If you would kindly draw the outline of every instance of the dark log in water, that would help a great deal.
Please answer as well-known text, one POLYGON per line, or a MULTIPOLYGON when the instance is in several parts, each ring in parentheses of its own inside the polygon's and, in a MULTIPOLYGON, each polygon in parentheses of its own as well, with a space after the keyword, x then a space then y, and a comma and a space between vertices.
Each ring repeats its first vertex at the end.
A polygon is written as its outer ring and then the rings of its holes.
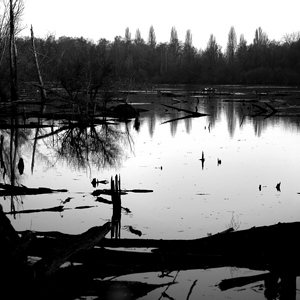
POLYGON ((17 195, 28 195, 45 194, 52 193, 65 192, 69 191, 66 189, 52 189, 44 187, 34 188, 29 188, 23 185, 21 186, 12 186, 14 185, 0 183, 0 192, 0 196, 17 195))
POLYGON ((37 277, 47 277, 54 273, 56 270, 72 256, 82 251, 86 251, 93 248, 94 246, 98 244, 101 239, 111 230, 111 223, 107 222, 102 226, 93 227, 88 230, 82 234, 76 236, 72 238, 67 239, 60 243, 57 247, 53 248, 49 255, 44 257, 33 266, 37 277))
MULTIPOLYGON (((195 268, 207 268, 225 266, 235 266, 248 268, 258 270, 266 270, 284 272, 291 270, 297 270, 300 266, 298 262, 298 243, 294 233, 300 230, 300 222, 293 223, 280 223, 275 225, 258 227, 254 227, 247 230, 235 231, 230 230, 207 237, 191 240, 158 240, 136 239, 110 239, 104 238, 98 244, 99 247, 119 248, 150 248, 151 251, 140 253, 134 252, 106 250, 97 248, 92 250, 87 256, 78 256, 71 258, 78 262, 89 261, 92 265, 96 261, 101 264, 102 276, 106 271, 111 275, 115 272, 125 274, 129 269, 137 273, 141 268, 144 272, 159 270, 161 263, 167 264, 169 268, 180 268, 184 269, 195 268), (127 266, 122 269, 120 262, 127 262, 127 266), (108 268, 104 267, 107 264, 108 268)), ((56 239, 38 239, 32 243, 32 255, 43 255, 43 249, 51 249, 57 241, 56 239)))

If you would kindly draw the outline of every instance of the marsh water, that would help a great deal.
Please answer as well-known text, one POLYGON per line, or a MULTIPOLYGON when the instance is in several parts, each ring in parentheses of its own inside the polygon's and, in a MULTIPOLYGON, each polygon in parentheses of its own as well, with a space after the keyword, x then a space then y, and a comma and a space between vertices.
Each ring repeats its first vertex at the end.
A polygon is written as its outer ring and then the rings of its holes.
MULTIPOLYGON (((68 191, 39 195, 28 195, 14 199, 14 209, 18 211, 42 209, 62 205, 64 210, 60 212, 37 212, 8 215, 15 230, 58 231, 77 234, 111 220, 112 206, 99 200, 92 192, 98 189, 109 189, 111 177, 120 176, 122 190, 136 190, 122 196, 122 210, 120 238, 160 239, 195 239, 219 232, 233 226, 236 230, 285 222, 299 221, 300 201, 300 127, 298 90, 280 87, 281 93, 267 93, 262 96, 254 96, 257 87, 222 87, 230 93, 207 95, 193 93, 191 89, 188 95, 159 96, 156 92, 127 93, 127 102, 136 108, 142 108, 138 118, 119 122, 113 121, 108 125, 96 125, 92 128, 58 130, 66 125, 58 121, 46 120, 42 122, 52 126, 39 129, 37 140, 35 129, 27 129, 26 136, 20 135, 18 153, 23 158, 25 167, 23 175, 18 176, 18 184, 30 187, 45 187, 53 189, 64 189, 68 191), (257 102, 248 101, 251 97, 266 109, 262 112, 257 107, 257 102), (264 103, 270 104, 277 111, 274 115, 264 103), (189 111, 206 114, 202 116, 193 116, 189 111), (140 231, 142 236, 137 236, 129 228, 140 231), (95 177, 99 182, 95 187, 91 182, 95 177), (289 97, 294 99, 287 110, 289 97)), ((175 299, 185 299, 193 282, 198 280, 189 299, 209 298, 222 299, 228 297, 232 299, 264 299, 263 282, 222 292, 216 286, 222 279, 260 273, 256 271, 244 269, 221 268, 205 270, 180 271, 175 279, 178 283, 168 288, 167 294, 175 299)), ((157 283, 170 282, 173 278, 160 278, 158 273, 125 276, 121 279, 157 283)), ((164 288, 159 288, 140 299, 159 299, 164 288)), ((7 213, 12 207, 11 198, 1 197, 0 202, 7 213)), ((5 140, 9 135, 9 130, 2 130, 5 140)), ((110 196, 100 194, 101 198, 110 200, 110 196)), ((167 88, 175 93, 180 87, 167 88)), ((277 87, 267 91, 279 91, 277 87)))

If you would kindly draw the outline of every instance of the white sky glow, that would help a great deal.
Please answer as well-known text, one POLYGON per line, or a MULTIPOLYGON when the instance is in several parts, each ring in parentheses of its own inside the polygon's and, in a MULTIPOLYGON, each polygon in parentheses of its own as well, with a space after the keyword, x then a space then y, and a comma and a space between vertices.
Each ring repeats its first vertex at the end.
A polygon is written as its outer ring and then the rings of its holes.
POLYGON ((300 0, 287 0, 283 1, 273 0, 254 0, 250 1, 238 0, 212 0, 208 1, 194 0, 179 1, 175 0, 154 0, 150 1, 138 0, 87 0, 83 1, 71 0, 24 0, 25 6, 25 12, 23 18, 23 24, 27 26, 21 35, 30 36, 30 26, 33 26, 35 36, 44 38, 49 34, 54 34, 57 38, 62 36, 91 38, 96 43, 101 37, 113 42, 115 36, 124 37, 126 26, 130 30, 132 39, 139 28, 143 39, 147 42, 150 26, 153 25, 158 43, 163 42, 169 42, 172 26, 176 28, 179 40, 184 42, 187 29, 191 30, 193 41, 193 46, 199 49, 205 49, 210 35, 213 34, 216 38, 217 43, 225 50, 230 27, 234 26, 238 41, 241 34, 243 34, 248 43, 252 43, 255 31, 259 26, 267 34, 270 40, 280 41, 285 34, 300 31, 299 12, 300 0))

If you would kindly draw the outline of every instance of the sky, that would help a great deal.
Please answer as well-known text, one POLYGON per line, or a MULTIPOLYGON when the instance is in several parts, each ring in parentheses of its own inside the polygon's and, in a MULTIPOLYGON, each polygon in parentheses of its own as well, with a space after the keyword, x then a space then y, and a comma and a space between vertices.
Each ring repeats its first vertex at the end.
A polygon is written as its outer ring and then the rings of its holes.
POLYGON ((195 48, 204 50, 211 34, 216 38, 216 42, 225 50, 229 31, 233 25, 239 42, 240 34, 243 34, 248 44, 252 43, 256 28, 261 27, 271 40, 280 41, 285 34, 300 31, 299 11, 300 5, 300 0, 254 0, 250 1, 240 0, 153 0, 149 1, 141 0, 86 0, 82 1, 72 0, 24 0, 25 8, 22 24, 27 27, 21 32, 21 36, 30 36, 30 26, 32 25, 36 37, 44 38, 53 33, 57 39, 61 36, 82 37, 96 42, 102 37, 112 42, 116 36, 124 37, 127 26, 133 39, 137 29, 140 30, 142 38, 147 42, 150 27, 153 26, 158 43, 170 41, 171 29, 175 27, 180 41, 184 42, 187 30, 191 31, 193 44, 195 48))

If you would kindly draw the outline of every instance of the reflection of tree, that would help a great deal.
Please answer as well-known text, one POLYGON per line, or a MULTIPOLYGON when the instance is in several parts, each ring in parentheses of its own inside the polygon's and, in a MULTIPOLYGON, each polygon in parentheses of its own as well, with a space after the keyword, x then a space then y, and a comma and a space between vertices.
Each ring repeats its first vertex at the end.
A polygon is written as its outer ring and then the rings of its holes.
MULTIPOLYGON (((12 116, 10 129, 1 130, 0 153, 1 166, 0 171, 1 175, 1 179, 5 183, 9 183, 12 187, 20 185, 21 179, 21 175, 23 174, 24 166, 22 171, 21 169, 20 162, 22 161, 21 152, 21 146, 25 144, 31 131, 26 129, 20 129, 19 126, 18 119, 13 117, 12 116)), ((22 203, 21 199, 12 193, 11 198, 11 211, 15 211, 15 203, 22 203)))
POLYGON ((86 168, 90 166, 90 164, 97 166, 99 168, 112 167, 119 164, 123 155, 122 146, 128 142, 129 131, 124 132, 106 124, 100 125, 96 127, 92 125, 86 126, 80 126, 77 124, 71 124, 69 125, 58 129, 47 135, 41 136, 39 138, 52 137, 45 142, 56 151, 58 159, 63 159, 67 161, 69 165, 71 165, 78 169, 86 168))
POLYGON ((234 135, 236 127, 237 117, 237 113, 236 109, 235 104, 234 102, 229 102, 226 107, 227 122, 228 130, 230 137, 234 137, 234 135))

